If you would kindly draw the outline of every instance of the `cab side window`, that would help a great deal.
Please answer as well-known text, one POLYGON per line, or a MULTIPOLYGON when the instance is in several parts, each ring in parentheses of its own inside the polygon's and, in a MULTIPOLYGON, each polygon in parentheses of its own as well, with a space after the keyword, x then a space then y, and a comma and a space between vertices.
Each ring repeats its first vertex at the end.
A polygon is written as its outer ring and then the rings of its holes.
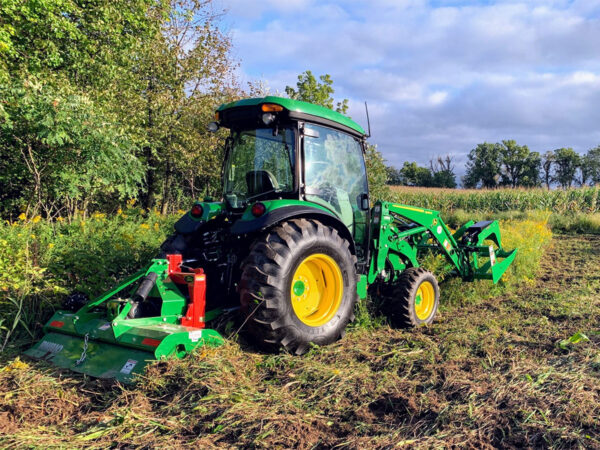
POLYGON ((361 195, 368 193, 366 172, 361 143, 351 135, 318 125, 310 124, 305 124, 304 151, 305 177, 305 187, 306 199, 327 207, 337 214, 345 225, 353 231, 355 222, 361 222, 362 215, 361 202, 361 195))

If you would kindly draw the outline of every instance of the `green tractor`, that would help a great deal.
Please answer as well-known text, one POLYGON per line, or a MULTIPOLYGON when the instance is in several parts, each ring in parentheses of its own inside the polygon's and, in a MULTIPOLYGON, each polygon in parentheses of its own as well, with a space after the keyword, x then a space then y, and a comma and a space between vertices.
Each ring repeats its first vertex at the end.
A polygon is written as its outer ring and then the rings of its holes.
POLYGON ((383 308, 393 326, 418 326, 432 323, 438 309, 439 289, 435 276, 418 264, 424 253, 435 252, 444 255, 456 275, 467 281, 486 278, 496 283, 514 259, 517 250, 503 250, 497 221, 469 222, 452 234, 436 211, 377 200, 371 208, 365 162, 366 133, 357 123, 330 109, 299 101, 269 96, 223 104, 209 129, 228 128, 230 132, 225 144, 222 200, 197 202, 175 225, 175 233, 162 245, 160 255, 144 269, 91 302, 76 295, 66 299, 70 310, 57 311, 45 326, 46 336, 25 354, 67 368, 94 376, 129 380, 151 360, 171 356, 180 357, 200 346, 218 346, 224 341, 218 332, 208 326, 224 312, 239 306, 243 329, 262 347, 302 354, 312 344, 327 345, 341 338, 347 325, 353 321, 356 303, 374 289, 381 295, 383 308))

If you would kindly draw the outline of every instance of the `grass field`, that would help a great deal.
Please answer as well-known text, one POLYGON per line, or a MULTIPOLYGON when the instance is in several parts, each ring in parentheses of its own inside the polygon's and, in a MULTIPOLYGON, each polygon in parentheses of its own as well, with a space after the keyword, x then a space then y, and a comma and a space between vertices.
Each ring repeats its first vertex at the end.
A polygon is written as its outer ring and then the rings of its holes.
POLYGON ((424 448, 441 445, 522 447, 527 446, 550 446, 561 448, 600 446, 600 342, 597 313, 600 302, 598 236, 559 236, 543 258, 537 281, 527 283, 512 293, 467 303, 445 302, 439 318, 431 328, 411 331, 394 330, 384 325, 356 326, 336 345, 315 349, 302 357, 260 354, 240 339, 220 349, 204 351, 182 361, 157 363, 137 386, 123 386, 59 372, 42 364, 10 359, 0 373, 0 443, 4 446, 189 446, 219 446, 384 447, 402 444, 424 448))
MULTIPOLYGON (((600 331, 596 314, 600 305, 599 236, 587 234, 551 235, 546 225, 549 214, 543 211, 467 212, 458 208, 444 215, 453 227, 468 218, 481 219, 487 215, 499 214, 506 248, 519 247, 519 255, 505 281, 493 287, 488 282, 462 283, 453 278, 442 282, 441 314, 431 327, 414 330, 393 330, 374 312, 372 303, 364 302, 357 312, 357 319, 343 339, 330 347, 316 347, 303 357, 259 352, 223 320, 222 331, 229 339, 223 348, 199 351, 184 360, 156 362, 137 384, 124 386, 114 382, 95 380, 17 357, 19 352, 39 334, 39 326, 61 296, 58 286, 85 286, 87 277, 96 290, 123 274, 93 268, 106 258, 117 267, 140 264, 163 237, 173 220, 130 208, 114 218, 97 217, 70 224, 49 224, 33 220, 3 225, 0 243, 0 261, 14 278, 0 278, 1 300, 26 295, 27 324, 33 338, 19 326, 0 358, 0 447, 241 447, 364 448, 464 446, 469 447, 600 447, 600 331), (17 268, 30 261, 20 279, 17 268)), ((0 303, 3 318, 13 319, 9 303, 0 303)))

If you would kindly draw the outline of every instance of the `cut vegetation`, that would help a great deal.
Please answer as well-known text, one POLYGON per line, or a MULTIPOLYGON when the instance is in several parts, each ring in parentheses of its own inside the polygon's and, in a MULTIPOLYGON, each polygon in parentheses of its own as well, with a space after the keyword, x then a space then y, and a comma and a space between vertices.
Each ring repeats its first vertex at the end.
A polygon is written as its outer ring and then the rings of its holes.
POLYGON ((480 298, 483 291, 459 294, 460 287, 443 286, 440 317, 430 328, 413 331, 394 330, 363 312, 343 340, 330 347, 316 347, 300 358, 286 354, 268 355, 259 353, 240 339, 233 338, 225 347, 196 353, 183 361, 157 362, 137 385, 130 387, 87 379, 70 373, 62 373, 38 363, 7 359, 0 375, 2 445, 66 446, 87 445, 102 447, 111 445, 158 446, 210 445, 263 446, 331 446, 352 447, 404 445, 422 447, 458 444, 470 446, 543 446, 566 447, 599 445, 600 338, 596 313, 600 304, 600 278, 597 274, 599 238, 593 236, 559 237, 542 257, 537 280, 523 281, 508 293, 480 298))

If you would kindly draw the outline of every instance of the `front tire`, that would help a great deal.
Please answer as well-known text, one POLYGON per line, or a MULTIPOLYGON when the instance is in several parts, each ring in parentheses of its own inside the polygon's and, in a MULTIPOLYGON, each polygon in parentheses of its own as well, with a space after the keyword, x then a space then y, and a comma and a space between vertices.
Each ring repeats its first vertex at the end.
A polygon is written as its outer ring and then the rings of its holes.
POLYGON ((325 345, 340 339, 349 322, 354 320, 353 308, 358 299, 356 287, 357 279, 355 266, 356 258, 351 252, 349 242, 342 238, 335 229, 311 219, 293 219, 275 227, 253 243, 249 255, 242 265, 240 296, 242 311, 249 333, 259 345, 273 349, 282 347, 291 352, 302 355, 308 348, 310 343, 325 345))
POLYGON ((393 327, 401 328, 422 326, 432 324, 437 312, 439 303, 439 288, 437 280, 432 273, 421 268, 408 268, 401 273, 397 281, 386 289, 383 298, 383 312, 387 317, 393 327))

